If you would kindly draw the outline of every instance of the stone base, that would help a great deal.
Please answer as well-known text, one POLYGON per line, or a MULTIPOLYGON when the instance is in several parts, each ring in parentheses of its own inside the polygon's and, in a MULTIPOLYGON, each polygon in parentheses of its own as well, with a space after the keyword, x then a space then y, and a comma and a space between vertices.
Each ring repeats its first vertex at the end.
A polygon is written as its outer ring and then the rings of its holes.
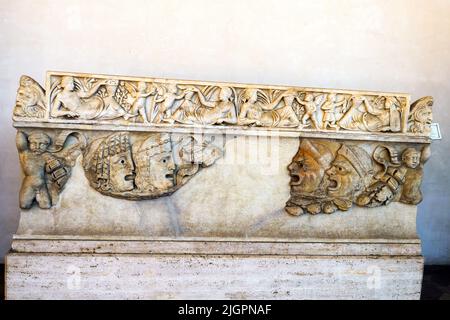
POLYGON ((315 239, 300 241, 278 241, 259 239, 240 240, 208 239, 91 239, 60 237, 30 238, 16 237, 13 242, 12 252, 6 258, 6 299, 13 299, 420 299, 423 263, 419 240, 358 240, 320 241, 315 239))

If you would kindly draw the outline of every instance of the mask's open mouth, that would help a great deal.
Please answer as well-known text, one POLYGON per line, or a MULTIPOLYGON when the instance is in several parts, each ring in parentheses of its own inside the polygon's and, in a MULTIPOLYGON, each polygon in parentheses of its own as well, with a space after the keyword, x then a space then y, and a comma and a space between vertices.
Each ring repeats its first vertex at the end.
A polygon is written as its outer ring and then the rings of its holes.
POLYGON ((332 178, 329 178, 328 186, 328 190, 331 191, 337 191, 340 187, 340 183, 336 180, 332 178))
POLYGON ((293 185, 298 185, 300 183, 300 179, 299 175, 298 175, 294 174, 296 175, 291 175, 291 179, 290 184, 293 185))
POLYGON ((132 181, 134 180, 136 175, 134 174, 129 174, 131 175, 126 175, 125 178, 126 181, 132 181))
POLYGON ((174 174, 172 173, 168 173, 170 174, 166 174, 165 177, 167 179, 175 180, 174 179, 174 174))

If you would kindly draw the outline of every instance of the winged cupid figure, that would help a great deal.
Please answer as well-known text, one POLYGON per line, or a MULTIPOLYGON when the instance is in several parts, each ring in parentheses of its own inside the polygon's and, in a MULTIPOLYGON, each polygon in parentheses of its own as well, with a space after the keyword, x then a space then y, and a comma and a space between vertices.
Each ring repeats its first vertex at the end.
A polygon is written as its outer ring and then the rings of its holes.
POLYGON ((324 95, 320 95, 316 97, 314 97, 314 95, 310 93, 306 93, 304 99, 306 100, 302 100, 298 99, 299 104, 303 106, 304 108, 304 113, 302 117, 301 122, 302 126, 307 126, 307 121, 310 120, 312 124, 313 128, 318 129, 320 128, 315 114, 318 107, 320 107, 324 101, 324 95))
POLYGON ((19 130, 16 137, 16 144, 18 149, 20 162, 24 173, 24 177, 19 195, 20 207, 23 209, 30 209, 35 201, 41 209, 48 209, 57 203, 60 193, 64 187, 70 176, 72 166, 74 165, 77 158, 85 147, 86 143, 84 136, 75 132, 63 132, 57 137, 52 146, 52 140, 46 133, 39 131, 35 131, 27 134, 19 130), (73 136, 76 142, 69 138, 73 136))

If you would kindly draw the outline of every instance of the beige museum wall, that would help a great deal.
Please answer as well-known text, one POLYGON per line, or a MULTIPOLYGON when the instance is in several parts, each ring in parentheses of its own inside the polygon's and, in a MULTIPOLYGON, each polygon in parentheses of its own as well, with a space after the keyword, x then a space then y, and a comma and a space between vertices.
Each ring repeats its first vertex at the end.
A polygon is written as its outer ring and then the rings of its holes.
POLYGON ((433 156, 427 164, 423 188, 425 199, 419 206, 418 230, 423 242, 423 251, 428 264, 450 264, 450 173, 448 167, 450 152, 446 139, 450 134, 450 113, 445 110, 450 104, 450 0, 326 0, 304 1, 295 0, 185 1, 112 0, 106 1, 78 0, 0 0, 0 232, 0 258, 9 250, 12 234, 17 230, 18 218, 17 194, 20 182, 20 173, 14 141, 15 132, 11 124, 11 114, 20 75, 28 74, 42 83, 47 70, 58 70, 163 77, 200 80, 209 80, 387 91, 410 92, 415 99, 428 94, 435 97, 434 117, 441 127, 444 140, 433 142, 433 156))

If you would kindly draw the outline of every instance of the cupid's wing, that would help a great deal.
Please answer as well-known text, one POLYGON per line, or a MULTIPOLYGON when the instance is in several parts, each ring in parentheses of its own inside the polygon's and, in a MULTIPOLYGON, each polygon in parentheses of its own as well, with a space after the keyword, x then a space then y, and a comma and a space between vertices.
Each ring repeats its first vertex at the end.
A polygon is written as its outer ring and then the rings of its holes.
POLYGON ((205 96, 206 100, 211 101, 219 101, 219 95, 220 87, 216 86, 206 86, 202 91, 203 95, 205 96))
POLYGON ((378 163, 382 165, 386 171, 388 167, 398 167, 400 164, 400 157, 396 149, 391 146, 384 145, 380 145, 375 148, 375 149, 373 153, 373 159, 378 163))
POLYGON ((76 160, 80 155, 81 154, 83 149, 78 142, 73 144, 54 154, 59 158, 64 159, 64 162, 68 164, 66 165, 72 166, 75 164, 76 160))
POLYGON ((78 132, 68 131, 64 131, 59 134, 54 143, 48 150, 56 157, 63 160, 67 165, 72 166, 74 165, 76 160, 81 153, 87 146, 87 142, 85 136, 78 132))
POLYGON ((270 103, 270 99, 267 93, 262 90, 258 89, 257 92, 257 97, 258 97, 257 101, 264 105, 268 104, 270 103))
POLYGON ((87 91, 93 87, 93 86, 97 81, 97 79, 93 78, 82 78, 81 80, 77 78, 74 78, 74 82, 75 90, 78 91, 87 91))
POLYGON ((321 106, 325 100, 326 94, 321 94, 319 95, 314 98, 314 102, 318 109, 319 107, 319 110, 321 106))
POLYGON ((56 81, 51 84, 49 91, 49 99, 50 105, 53 105, 54 101, 59 93, 62 91, 61 84, 61 79, 58 81, 56 81))

